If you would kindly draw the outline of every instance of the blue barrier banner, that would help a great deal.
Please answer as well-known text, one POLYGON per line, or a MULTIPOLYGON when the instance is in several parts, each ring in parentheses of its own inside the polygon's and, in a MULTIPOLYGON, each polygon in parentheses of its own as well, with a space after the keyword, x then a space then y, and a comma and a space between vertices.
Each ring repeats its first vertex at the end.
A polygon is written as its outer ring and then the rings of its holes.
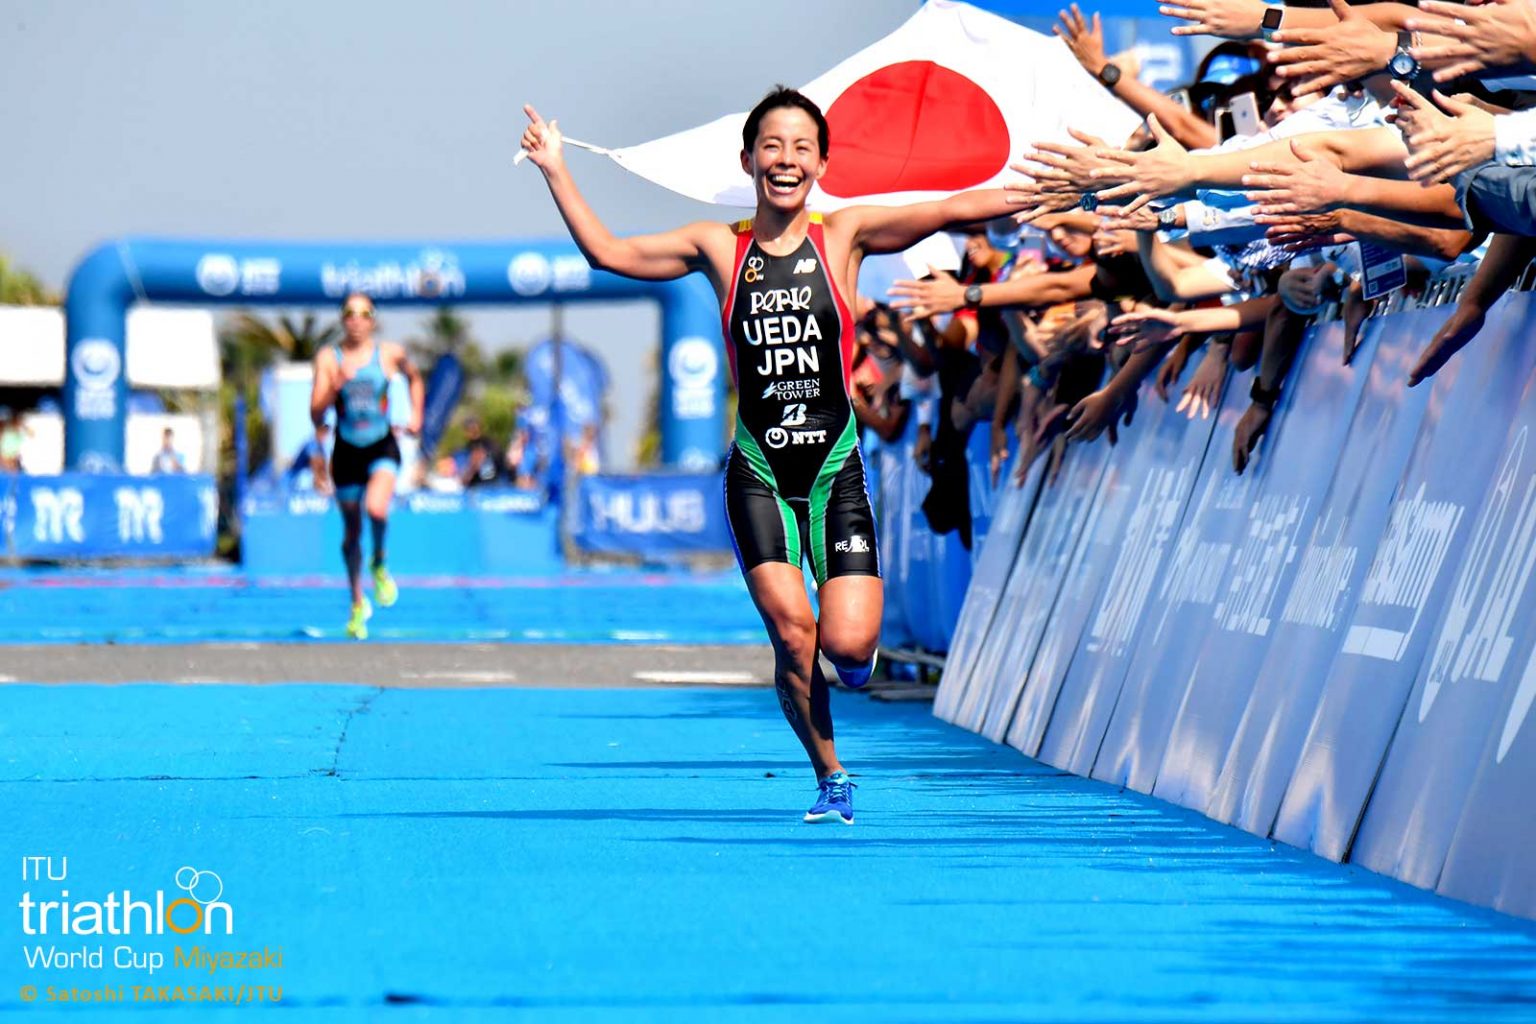
POLYGON ((918 472, 912 461, 912 439, 916 432, 915 416, 909 416, 903 436, 892 442, 881 443, 873 447, 874 478, 879 486, 873 493, 882 573, 885 579, 881 642, 890 647, 904 647, 917 642, 909 623, 907 592, 907 536, 911 521, 905 503, 909 486, 907 475, 918 472))
MULTIPOLYGON (((990 465, 991 457, 990 424, 983 422, 976 425, 969 440, 968 451, 969 496, 972 521, 971 567, 973 571, 978 566, 988 532, 991 528, 997 505, 1005 491, 1007 468, 1001 470, 997 482, 993 481, 990 465)), ((1011 425, 1007 433, 1010 452, 1018 452, 1011 425)))
MULTIPOLYGON (((1435 587, 1445 595, 1425 610, 1415 633, 1432 638, 1423 658, 1404 661, 1417 671, 1409 694, 1360 825, 1352 860, 1426 889, 1436 884, 1503 693, 1502 679, 1519 670, 1508 662, 1531 642, 1533 620, 1521 599, 1533 566, 1532 476, 1529 429, 1533 416, 1517 404, 1535 363, 1527 335, 1533 312, 1531 293, 1514 295, 1493 315, 1473 346, 1486 346, 1494 369, 1485 387, 1457 388, 1473 408, 1469 417, 1453 419, 1450 411, 1440 420, 1418 483, 1411 472, 1403 492, 1458 506, 1459 523, 1435 587), (1503 444, 1487 444, 1490 424, 1514 423, 1503 444), (1517 621, 1519 639, 1510 633, 1517 621)), ((1533 835, 1528 796, 1500 813, 1525 817, 1524 827, 1509 827, 1506 838, 1518 842, 1533 835)), ((1389 556, 1395 532, 1382 541, 1389 556)))
POLYGON ((1107 444, 1071 445, 1058 476, 1047 476, 997 612, 995 628, 978 661, 971 708, 962 710, 961 721, 997 742, 1003 740, 1021 694, 1030 678, 1029 671, 1068 569, 1082 536, 1111 449, 1107 444))
POLYGON ((898 513, 905 518, 898 549, 886 564, 894 566, 896 582, 903 592, 907 625, 917 645, 934 652, 945 650, 950 633, 940 629, 937 620, 938 612, 934 601, 938 588, 935 578, 939 570, 937 563, 944 546, 944 538, 933 535, 921 506, 931 486, 931 477, 911 462, 909 446, 908 451, 908 470, 903 476, 903 494, 898 513))
POLYGON ((1440 892, 1510 912, 1536 917, 1536 815, 1530 814, 1531 784, 1536 778, 1536 740, 1527 724, 1536 686, 1536 588, 1531 585, 1536 562, 1536 385, 1528 384, 1459 575, 1420 677, 1392 743, 1379 787, 1386 799, 1367 806, 1366 821, 1399 803, 1391 789, 1402 772, 1417 772, 1422 790, 1409 800, 1416 817, 1399 823, 1404 846, 1415 849, 1411 861, 1424 867, 1410 881, 1426 877, 1429 864, 1443 860, 1436 870, 1440 892), (1439 807, 1457 809, 1453 836, 1439 807))
MULTIPOLYGON (((1119 444, 1109 450, 1092 505, 1087 510, 1080 538, 1032 662, 1027 667, 1027 676, 1005 738, 1007 743, 1032 757, 1038 753, 1047 723, 1051 720, 1068 667, 1099 594, 1106 574, 1115 561, 1116 549, 1132 507, 1129 470, 1138 465, 1136 451, 1151 431, 1139 425, 1121 432, 1119 444)), ((1154 415, 1154 406, 1142 405, 1142 415, 1154 415)))
POLYGON ((660 559, 706 553, 731 552, 733 548, 723 504, 723 474, 687 474, 595 475, 578 478, 573 541, 584 551, 660 559))
POLYGON ((1199 467, 1192 507, 1187 510, 1169 555, 1154 577, 1141 631, 1091 775, 1145 793, 1151 793, 1186 682, 1195 670, 1201 646, 1212 624, 1219 583, 1228 568, 1247 521, 1246 511, 1257 488, 1257 474, 1235 475, 1229 462, 1234 428, 1248 402, 1245 385, 1229 371, 1206 451, 1190 464, 1199 467))
MULTIPOLYGON (((1041 759, 1077 774, 1088 775, 1096 759, 1128 669, 1138 650, 1137 637, 1152 598, 1152 581, 1159 576, 1180 529, 1211 434, 1212 420, 1191 420, 1175 410, 1175 405, 1148 396, 1141 402, 1141 413, 1132 429, 1148 432, 1136 447, 1127 469, 1132 508, 1123 528, 1111 545, 1113 559, 1060 689, 1056 707, 1040 749, 1041 759)), ((1192 359, 1185 374, 1193 374, 1201 359, 1192 359)))
MULTIPOLYGON (((1276 838, 1309 840, 1311 850, 1338 861, 1348 850, 1429 639, 1429 635, 1462 549, 1499 455, 1499 445, 1480 441, 1488 423, 1506 423, 1512 418, 1529 368, 1531 347, 1522 342, 1517 322, 1507 315, 1507 298, 1476 343, 1465 349, 1436 376, 1421 427, 1356 604, 1341 630, 1339 651, 1326 678, 1314 721, 1277 823, 1276 838)), ((1447 311, 1435 310, 1405 315, 1420 339, 1431 338, 1447 311)))
MULTIPOLYGON (((1339 421, 1348 431, 1334 447, 1341 453, 1331 483, 1313 515, 1307 539, 1296 561, 1293 580, 1272 622, 1268 651, 1253 675, 1252 688, 1206 810, 1211 816, 1262 836, 1269 834, 1303 746, 1325 680, 1339 646, 1339 636, 1368 570, 1371 554, 1385 526, 1394 487, 1409 459, 1427 402, 1428 388, 1409 391, 1402 384, 1423 343, 1418 322, 1392 318, 1369 322, 1354 362, 1370 361, 1353 417, 1339 421)), ((1310 420, 1335 417, 1331 407, 1316 404, 1315 391, 1336 391, 1344 377, 1338 370, 1315 377, 1305 368, 1282 444, 1290 450, 1289 436, 1315 436, 1310 420)), ((1331 348, 1335 327, 1329 325, 1315 344, 1331 348)))
MULTIPOLYGON (((458 493, 415 492, 395 497, 390 517, 388 548, 390 568, 397 574, 447 576, 548 575, 566 568, 560 553, 557 508, 547 505, 542 492, 486 487, 458 493)), ((343 575, 340 551, 343 524, 331 498, 314 493, 272 490, 251 495, 242 505, 242 565, 252 576, 343 575)))
POLYGON ((934 714, 942 720, 954 722, 969 688, 977 684, 974 670, 980 653, 996 620, 995 615, 1034 505, 1047 459, 1038 457, 1028 468, 1023 481, 1016 479, 1017 459, 1017 455, 1006 468, 1000 486, 1001 493, 985 542, 976 548, 978 555, 960 618, 952 637, 939 687, 934 700, 934 714))
MULTIPOLYGON (((1321 500, 1326 494, 1368 375, 1373 346, 1368 337, 1349 368, 1343 367, 1344 325, 1334 321, 1305 339, 1267 433, 1245 473, 1254 481, 1225 572, 1221 573, 1204 642, 1181 699, 1152 792, 1154 796, 1197 810, 1205 810, 1252 691, 1253 682, 1270 646, 1281 604, 1296 574, 1298 551, 1310 534, 1321 500)), ((1232 479, 1231 442, 1222 448, 1213 442, 1206 462, 1232 479)), ((1238 395, 1237 409, 1247 409, 1250 402, 1238 395)), ((1216 573, 1215 564, 1202 569, 1216 573)))
POLYGON ((949 641, 959 621, 971 575, 971 552, 964 547, 958 530, 933 538, 931 573, 929 578, 931 618, 923 627, 932 633, 926 646, 931 651, 942 653, 948 651, 949 641))
POLYGON ((53 477, 16 476, 11 493, 12 509, 8 554, 21 559, 86 559, 109 558, 190 559, 214 555, 219 508, 217 489, 211 476, 197 475, 126 476, 86 474, 67 474, 53 477))

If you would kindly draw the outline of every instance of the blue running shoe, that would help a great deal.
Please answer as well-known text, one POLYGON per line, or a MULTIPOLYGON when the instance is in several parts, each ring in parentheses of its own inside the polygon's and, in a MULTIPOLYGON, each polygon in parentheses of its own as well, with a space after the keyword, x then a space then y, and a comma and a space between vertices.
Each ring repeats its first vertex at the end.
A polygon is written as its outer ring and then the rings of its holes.
POLYGON ((878 649, 868 664, 851 669, 847 669, 834 665, 837 675, 844 686, 855 689, 863 687, 873 676, 878 660, 878 649))
POLYGON ((851 800, 851 791, 855 786, 844 772, 838 771, 819 781, 819 798, 803 818, 806 823, 839 822, 848 825, 855 824, 851 800))

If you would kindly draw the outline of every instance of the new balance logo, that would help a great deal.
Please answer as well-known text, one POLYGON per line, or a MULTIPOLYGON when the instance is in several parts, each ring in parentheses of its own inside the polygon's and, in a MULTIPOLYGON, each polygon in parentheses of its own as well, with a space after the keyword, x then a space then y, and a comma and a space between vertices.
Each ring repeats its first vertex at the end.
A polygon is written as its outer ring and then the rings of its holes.
POLYGON ((856 535, 848 539, 835 542, 834 550, 841 553, 868 553, 870 550, 868 542, 865 538, 856 535))
POLYGON ((797 261, 793 271, 793 275, 811 274, 817 270, 817 261, 813 258, 804 258, 797 261))

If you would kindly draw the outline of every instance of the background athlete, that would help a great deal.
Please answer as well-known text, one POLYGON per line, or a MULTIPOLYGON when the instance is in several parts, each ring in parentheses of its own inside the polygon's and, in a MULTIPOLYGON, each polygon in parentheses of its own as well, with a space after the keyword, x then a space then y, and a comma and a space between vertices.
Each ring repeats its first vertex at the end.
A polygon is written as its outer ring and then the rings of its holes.
POLYGON ((864 255, 900 251, 951 224, 984 220, 1014 209, 1002 189, 965 193, 946 200, 903 207, 850 207, 821 218, 805 208, 811 187, 827 170, 829 143, 826 119, 811 99, 780 86, 753 108, 744 125, 741 167, 754 181, 756 216, 733 225, 701 221, 659 234, 618 238, 600 221, 578 190, 563 159, 562 134, 530 106, 522 145, 542 173, 572 236, 592 266, 637 279, 668 281, 698 270, 712 282, 719 300, 741 410, 726 475, 726 506, 742 572, 774 646, 779 700, 817 775, 820 795, 804 820, 853 822, 851 785, 836 752, 828 689, 816 655, 820 649, 848 685, 863 685, 873 669, 883 602, 873 521, 848 393, 855 330, 849 306, 864 255), (800 560, 808 554, 818 583, 819 622, 805 590, 800 560))
POLYGON ((353 292, 342 305, 343 341, 316 353, 310 415, 317 429, 323 425, 327 410, 335 406, 336 434, 331 463, 331 478, 344 526, 342 552, 349 579, 351 610, 346 629, 350 638, 365 639, 372 607, 362 590, 362 511, 365 506, 371 525, 374 593, 380 605, 387 608, 397 601, 398 590, 385 565, 385 533, 401 459, 389 417, 389 382, 399 372, 408 377, 411 408, 407 431, 418 433, 423 420, 424 386, 421 375, 401 344, 374 340, 375 308, 369 296, 353 292))

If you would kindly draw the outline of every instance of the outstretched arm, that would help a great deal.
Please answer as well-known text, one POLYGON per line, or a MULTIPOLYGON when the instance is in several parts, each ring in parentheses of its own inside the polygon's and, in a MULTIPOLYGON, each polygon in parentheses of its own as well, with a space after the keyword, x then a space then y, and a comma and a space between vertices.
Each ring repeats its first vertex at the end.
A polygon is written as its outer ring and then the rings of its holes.
MULTIPOLYGON (((1091 295, 1096 268, 1091 262, 1070 270, 1025 275, 979 286, 982 306, 1043 306, 1086 298, 1091 295)), ((893 307, 908 310, 920 317, 958 310, 964 306, 966 286, 946 272, 930 268, 934 275, 924 280, 901 280, 894 282, 890 290, 893 307)))
POLYGON ((827 216, 827 223, 849 238, 852 249, 868 255, 900 252, 933 234, 951 227, 980 222, 1015 212, 1019 206, 1018 201, 1010 201, 1005 189, 987 189, 960 193, 942 200, 892 207, 862 206, 848 207, 827 216))
POLYGON ((619 238, 606 227, 587 203, 577 187, 563 159, 563 140, 556 121, 546 123, 530 104, 523 109, 531 121, 520 142, 532 162, 540 169, 570 234, 591 266, 632 278, 646 280, 667 280, 679 278, 695 270, 712 270, 706 255, 710 233, 724 230, 722 225, 702 221, 658 234, 619 238))

